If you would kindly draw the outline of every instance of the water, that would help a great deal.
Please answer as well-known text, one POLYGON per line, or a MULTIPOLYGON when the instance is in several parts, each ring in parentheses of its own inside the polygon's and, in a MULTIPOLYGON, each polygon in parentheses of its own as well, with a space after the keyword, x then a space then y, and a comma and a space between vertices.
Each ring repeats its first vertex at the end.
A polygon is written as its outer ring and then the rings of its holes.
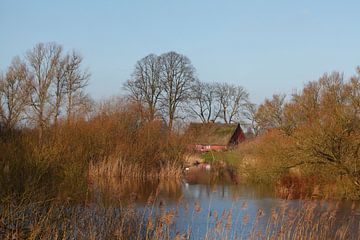
POLYGON ((360 216, 360 206, 358 202, 340 201, 298 200, 286 200, 278 198, 274 195, 274 191, 271 187, 234 184, 228 176, 218 177, 202 170, 191 174, 181 181, 131 181, 119 183, 116 189, 112 189, 105 194, 102 190, 102 200, 110 202, 117 201, 123 205, 134 204, 137 211, 147 217, 150 215, 154 217, 163 216, 167 214, 174 215, 170 222, 170 234, 173 238, 177 234, 190 235, 192 240, 206 237, 213 239, 236 239, 260 238, 264 236, 282 237, 286 239, 290 239, 299 237, 314 238, 358 239, 360 216))
POLYGON ((12 204, 0 207, 0 240, 11 234, 20 232, 25 239, 30 233, 35 235, 37 228, 37 239, 57 239, 55 236, 64 239, 113 239, 121 235, 120 239, 143 239, 145 235, 150 235, 150 239, 284 239, 359 239, 360 207, 359 202, 314 200, 287 200, 276 197, 271 187, 246 185, 240 183, 234 184, 232 176, 211 174, 204 170, 192 171, 183 180, 145 181, 130 179, 101 179, 97 182, 91 182, 92 190, 84 202, 67 202, 49 201, 48 203, 36 202, 17 206, 12 204))

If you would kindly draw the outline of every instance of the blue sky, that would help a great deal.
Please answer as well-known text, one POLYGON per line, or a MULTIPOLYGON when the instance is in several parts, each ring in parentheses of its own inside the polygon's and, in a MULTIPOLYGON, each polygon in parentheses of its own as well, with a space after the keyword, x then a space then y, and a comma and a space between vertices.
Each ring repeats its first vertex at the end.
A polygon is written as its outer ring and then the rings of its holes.
POLYGON ((197 70, 198 77, 204 81, 210 82, 214 81, 234 83, 244 86, 250 93, 252 100, 258 103, 275 93, 290 93, 295 89, 300 89, 304 82, 316 79, 325 72, 336 70, 343 72, 348 76, 353 74, 356 66, 360 64, 360 1, 274 1, 187 0, 99 1, 81 0, 46 1, 32 0, 34 1, 0 0, 0 70, 4 71, 15 55, 23 55, 25 51, 37 43, 54 41, 64 46, 67 50, 75 49, 81 52, 85 58, 84 65, 90 69, 92 76, 88 90, 93 97, 97 99, 121 93, 122 83, 128 79, 136 61, 150 53, 160 54, 172 50, 187 55, 197 70))

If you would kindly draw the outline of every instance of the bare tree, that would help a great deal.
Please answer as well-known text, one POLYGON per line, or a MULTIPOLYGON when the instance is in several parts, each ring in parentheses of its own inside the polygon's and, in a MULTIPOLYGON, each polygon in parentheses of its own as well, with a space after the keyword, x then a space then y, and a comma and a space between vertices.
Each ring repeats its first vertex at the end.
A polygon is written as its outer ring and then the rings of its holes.
POLYGON ((54 102, 53 110, 54 114, 53 119, 55 127, 57 127, 58 121, 59 116, 60 118, 61 111, 64 101, 65 89, 66 81, 66 73, 67 75, 66 66, 67 66, 69 57, 67 55, 64 59, 59 57, 58 63, 56 66, 54 81, 55 92, 54 97, 55 97, 54 102))
POLYGON ((31 107, 33 111, 33 119, 39 128, 39 136, 41 140, 45 128, 49 125, 51 118, 54 113, 54 93, 54 80, 56 76, 58 65, 60 61, 62 51, 62 47, 54 43, 38 43, 32 50, 28 51, 26 58, 27 59, 30 77, 32 81, 31 107))
POLYGON ((12 62, 7 71, 5 76, 1 76, 0 81, 0 119, 5 130, 8 131, 13 130, 15 127, 21 120, 24 115, 25 109, 28 103, 31 89, 27 75, 26 65, 21 61, 19 57, 15 57, 12 62))
POLYGON ((273 128, 280 128, 283 126, 284 122, 284 117, 285 95, 280 95, 276 94, 274 95, 273 95, 272 99, 265 99, 265 102, 259 106, 255 117, 258 124, 259 130, 262 131, 273 128))
POLYGON ((87 86, 90 75, 87 70, 82 70, 81 65, 83 59, 81 55, 73 51, 72 53, 67 55, 65 59, 66 59, 65 72, 65 82, 64 86, 66 97, 66 107, 67 119, 68 123, 74 116, 74 112, 75 108, 83 105, 88 103, 88 97, 84 93, 84 88, 87 86))
POLYGON ((41 43, 36 45, 33 49, 27 52, 26 58, 26 62, 28 70, 29 79, 31 79, 31 87, 32 93, 30 99, 30 103, 31 111, 29 115, 31 120, 39 127, 39 136, 41 140, 45 128, 51 124, 57 126, 58 120, 63 110, 65 110, 68 121, 72 118, 76 107, 83 104, 79 101, 86 95, 83 91, 87 85, 90 74, 85 70, 83 70, 81 64, 83 59, 79 54, 74 51, 65 55, 64 56, 62 46, 55 43, 41 43))
POLYGON ((360 67, 359 65, 356 69, 356 75, 352 77, 351 76, 350 82, 348 87, 347 85, 346 91, 350 97, 350 99, 349 103, 353 106, 353 110, 352 113, 356 118, 360 119, 360 67))
POLYGON ((256 118, 256 115, 258 108, 256 104, 249 102, 248 101, 245 105, 244 117, 248 123, 249 127, 251 131, 256 136, 258 135, 259 129, 259 125, 256 118))
POLYGON ((189 107, 193 114, 197 117, 204 123, 214 122, 219 117, 220 111, 220 105, 216 99, 216 89, 214 84, 207 83, 196 81, 192 88, 191 99, 191 103, 189 107))
MULTIPOLYGON (((87 120, 91 118, 93 116, 95 109, 95 102, 91 97, 89 94, 85 94, 85 92, 81 91, 74 96, 73 101, 73 107, 70 120, 79 119, 87 120)), ((72 122, 68 120, 68 123, 72 122)))
POLYGON ((161 93, 161 86, 160 75, 161 71, 160 58, 154 54, 150 54, 137 62, 133 71, 131 79, 124 84, 124 88, 130 93, 130 97, 134 100, 140 103, 145 106, 148 110, 149 118, 150 121, 154 119, 156 115, 159 101, 161 93))
POLYGON ((324 74, 318 81, 308 83, 302 92, 294 96, 292 100, 285 106, 287 108, 291 107, 287 115, 295 115, 292 119, 298 120, 297 125, 290 136, 294 142, 296 153, 291 155, 300 156, 298 165, 305 164, 317 164, 314 166, 330 166, 332 174, 336 173, 346 177, 353 183, 356 188, 356 194, 360 195, 360 173, 359 169, 360 149, 360 122, 359 118, 360 90, 360 80, 359 75, 351 78, 350 81, 345 81, 343 75, 337 71, 330 74, 324 74), (299 113, 305 117, 299 118, 299 113))
POLYGON ((195 81, 195 70, 190 61, 186 56, 179 54, 175 52, 168 52, 160 56, 162 69, 161 74, 161 81, 163 89, 162 96, 162 105, 168 118, 168 126, 170 130, 173 128, 174 119, 178 118, 178 110, 179 106, 188 100, 191 92, 192 85, 195 81))
POLYGON ((221 107, 221 112, 220 116, 224 121, 226 123, 231 123, 236 121, 240 121, 241 116, 244 110, 246 103, 248 102, 249 96, 248 92, 241 86, 230 85, 226 83, 216 84, 216 95, 221 107))

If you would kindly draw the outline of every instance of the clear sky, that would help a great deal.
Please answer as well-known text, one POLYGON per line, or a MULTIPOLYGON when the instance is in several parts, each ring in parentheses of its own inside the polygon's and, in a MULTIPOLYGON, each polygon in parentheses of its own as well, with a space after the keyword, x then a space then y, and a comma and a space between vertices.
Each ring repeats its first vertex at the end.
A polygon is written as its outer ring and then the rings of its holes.
POLYGON ((172 50, 187 55, 197 70, 198 76, 201 80, 210 82, 215 81, 234 83, 244 86, 250 93, 252 100, 258 103, 275 93, 290 93, 295 89, 300 89, 304 82, 316 79, 325 72, 336 70, 352 75, 356 66, 360 64, 360 1, 340 1, 322 0, 275 1, 185 0, 143 0, 115 1, 66 0, 58 1, 22 0, 0 0, 0 70, 4 71, 15 55, 23 55, 25 51, 37 43, 54 41, 64 46, 67 50, 75 49, 81 52, 85 59, 84 65, 89 68, 92 76, 88 90, 93 97, 97 99, 121 93, 122 83, 128 79, 136 61, 150 53, 160 54, 172 50))

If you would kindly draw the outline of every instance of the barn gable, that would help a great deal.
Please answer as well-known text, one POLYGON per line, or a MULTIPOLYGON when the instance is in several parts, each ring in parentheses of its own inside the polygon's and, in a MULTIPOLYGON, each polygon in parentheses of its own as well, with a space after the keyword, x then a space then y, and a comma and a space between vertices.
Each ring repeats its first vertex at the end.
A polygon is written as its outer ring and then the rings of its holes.
POLYGON ((237 124, 237 126, 234 132, 229 141, 228 145, 233 146, 238 144, 244 141, 245 141, 246 138, 244 133, 240 125, 241 124, 237 124))

